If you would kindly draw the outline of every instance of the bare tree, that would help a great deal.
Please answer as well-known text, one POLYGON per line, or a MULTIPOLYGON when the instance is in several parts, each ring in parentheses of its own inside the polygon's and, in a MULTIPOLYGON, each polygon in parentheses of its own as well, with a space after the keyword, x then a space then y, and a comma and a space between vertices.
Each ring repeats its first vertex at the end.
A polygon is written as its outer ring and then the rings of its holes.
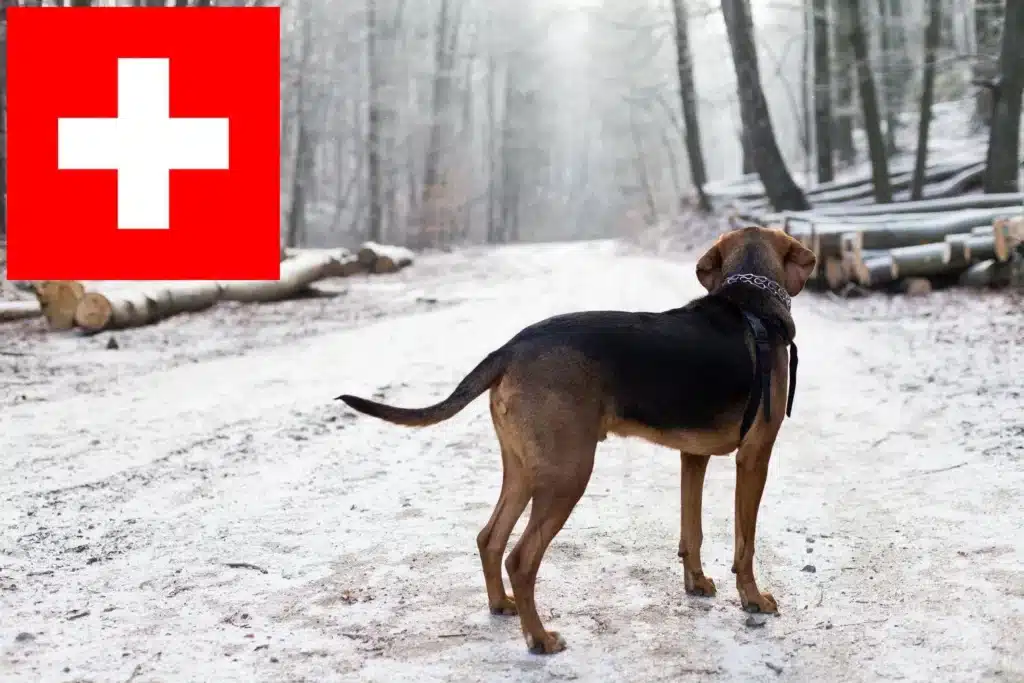
POLYGON ((311 32, 312 22, 307 8, 300 17, 302 38, 296 92, 296 116, 298 129, 294 167, 292 175, 292 190, 286 230, 285 245, 291 247, 297 246, 302 238, 306 221, 306 197, 313 165, 313 147, 310 139, 308 101, 308 76, 312 46, 311 32))
POLYGON ((979 129, 991 125, 993 113, 993 91, 989 84, 998 72, 1001 37, 1004 20, 1004 0, 982 0, 974 3, 974 37, 976 57, 972 65, 974 82, 982 87, 977 88, 975 95, 975 108, 973 114, 973 121, 979 129))
POLYGON ((369 216, 366 237, 372 241, 381 241, 383 236, 383 215, 381 177, 381 128, 379 58, 377 44, 379 30, 376 9, 376 0, 366 0, 366 33, 367 103, 367 187, 369 216))
POLYGON ((849 22, 852 15, 845 6, 846 0, 832 0, 835 19, 834 34, 835 57, 832 63, 834 67, 835 98, 834 103, 834 144, 840 163, 846 167, 858 161, 853 135, 856 112, 855 91, 855 80, 854 76, 856 59, 851 46, 845 38, 850 32, 849 22))
POLYGON ((832 181, 834 175, 834 168, 832 134, 833 119, 832 112, 832 86, 828 13, 828 0, 812 0, 813 20, 812 24, 813 38, 814 87, 813 91, 817 171, 818 182, 832 181))
POLYGON ((929 18, 925 34, 923 79, 919 110, 919 122, 915 163, 911 187, 911 200, 923 199, 923 192, 928 151, 929 133, 934 97, 935 65, 942 19, 941 0, 929 0, 928 13, 929 18))
POLYGON ((675 26, 675 38, 681 107, 685 124, 685 139, 691 177, 698 199, 700 210, 711 212, 711 205, 704 188, 707 178, 702 148, 696 101, 696 89, 689 43, 688 18, 685 0, 672 0, 675 26))
POLYGON ((987 155, 984 188, 986 193, 1014 192, 1018 190, 1020 137, 1022 98, 1024 91, 1024 0, 1006 0, 998 75, 993 83, 994 105, 987 155))
POLYGON ((805 210, 811 208, 804 194, 794 181, 779 150, 761 83, 754 37, 753 23, 745 0, 722 0, 722 8, 736 72, 738 95, 743 126, 750 138, 754 159, 754 163, 767 195, 776 210, 805 210))
POLYGON ((868 41, 864 27, 860 0, 845 0, 840 3, 840 13, 845 15, 840 24, 849 32, 843 37, 851 48, 856 60, 857 79, 863 112, 865 133, 868 141, 875 200, 879 203, 888 203, 892 201, 892 194, 889 177, 887 156, 881 126, 881 121, 876 90, 870 64, 868 58, 868 41))

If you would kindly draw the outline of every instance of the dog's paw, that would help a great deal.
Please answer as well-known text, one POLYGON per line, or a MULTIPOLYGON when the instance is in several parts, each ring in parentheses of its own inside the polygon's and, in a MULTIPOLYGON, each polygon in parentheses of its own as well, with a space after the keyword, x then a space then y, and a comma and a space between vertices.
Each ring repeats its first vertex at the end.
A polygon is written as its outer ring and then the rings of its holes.
POLYGON ((530 633, 525 634, 526 641, 530 654, 545 655, 556 654, 566 649, 567 645, 565 641, 558 632, 551 631, 545 633, 544 637, 541 641, 537 641, 530 633))
POLYGON ((512 597, 505 596, 499 604, 493 605, 490 606, 490 614, 497 616, 516 616, 518 613, 517 607, 512 597))
POLYGON ((718 591, 712 579, 701 574, 695 574, 684 571, 684 582, 686 593, 690 595, 708 597, 714 597, 718 591))
POLYGON ((773 614, 778 613, 778 605, 771 593, 765 592, 754 591, 745 592, 741 591, 740 597, 743 609, 747 612, 756 613, 773 614))

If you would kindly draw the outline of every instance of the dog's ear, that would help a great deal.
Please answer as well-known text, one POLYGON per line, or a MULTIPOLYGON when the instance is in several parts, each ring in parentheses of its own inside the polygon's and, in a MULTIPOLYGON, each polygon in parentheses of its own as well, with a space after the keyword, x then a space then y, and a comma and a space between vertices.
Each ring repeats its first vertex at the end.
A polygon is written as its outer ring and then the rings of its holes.
POLYGON ((789 246, 783 259, 784 271, 784 287, 791 296, 795 296, 801 291, 816 265, 816 257, 813 251, 807 248, 793 237, 786 235, 789 246))
POLYGON ((722 280, 722 272, 723 258, 719 243, 715 243, 700 259, 696 265, 696 276, 703 287, 710 293, 719 286, 722 280))

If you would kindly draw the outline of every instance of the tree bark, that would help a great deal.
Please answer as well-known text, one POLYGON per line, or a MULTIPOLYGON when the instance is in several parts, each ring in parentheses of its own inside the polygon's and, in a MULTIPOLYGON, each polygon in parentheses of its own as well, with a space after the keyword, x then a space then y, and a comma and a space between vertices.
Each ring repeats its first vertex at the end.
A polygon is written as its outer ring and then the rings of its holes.
POLYGON ((749 135, 741 124, 738 136, 741 142, 742 153, 741 172, 743 175, 747 175, 756 173, 756 168, 754 164, 754 154, 749 135))
POLYGON ((369 200, 367 238, 372 241, 381 241, 383 231, 383 215, 381 177, 381 159, 380 154, 381 130, 379 57, 377 47, 377 34, 379 29, 376 13, 375 0, 366 0, 367 55, 368 104, 367 121, 367 192, 369 200))
POLYGON ((725 21, 735 69, 740 110, 744 128, 750 136, 754 154, 754 163, 767 195, 776 210, 808 210, 810 206, 803 192, 793 179, 778 148, 760 78, 754 36, 753 23, 745 0, 722 0, 722 10, 725 21))
POLYGON ((919 276, 937 275, 949 271, 952 258, 952 248, 946 241, 890 249, 890 254, 896 266, 897 276, 901 278, 919 276))
POLYGON ((432 108, 424 170, 421 203, 421 232, 433 235, 435 240, 442 238, 441 203, 448 199, 442 183, 441 161, 443 138, 445 132, 444 119, 448 112, 453 64, 453 56, 449 48, 448 33, 452 30, 449 24, 449 12, 451 0, 440 0, 440 5, 436 33, 434 74, 432 92, 432 108))
POLYGON ((1020 133, 1022 100, 1024 93, 1024 0, 1006 0, 998 78, 993 88, 994 100, 994 111, 990 131, 984 187, 986 193, 1014 192, 1018 190, 1020 133))
POLYGON ((864 119, 864 126, 869 148, 876 202, 880 204, 892 202, 892 192, 889 182, 888 163, 882 130, 876 89, 868 58, 868 43, 863 21, 861 4, 860 0, 846 0, 840 3, 840 12, 847 14, 841 24, 849 31, 844 37, 852 50, 856 61, 857 78, 864 119))
POLYGON ((37 301, 25 300, 23 301, 0 301, 0 322, 10 322, 43 316, 41 307, 37 301))
POLYGON ((692 58, 689 45, 688 16, 684 0, 672 0, 675 23, 675 34, 677 65, 681 104, 685 128, 685 142, 689 164, 691 180, 697 194, 699 208, 705 212, 710 212, 712 208, 704 188, 707 181, 706 167, 702 150, 697 107, 697 102, 692 58))
POLYGON ((919 110, 919 121, 916 156, 910 195, 911 200, 919 200, 923 198, 929 133, 934 97, 935 67, 936 53, 938 46, 941 23, 941 0, 929 0, 929 19, 925 34, 924 49, 925 53, 922 89, 919 110))
POLYGON ((854 126, 855 92, 853 76, 855 61, 851 48, 845 38, 849 33, 848 23, 850 15, 843 7, 846 0, 831 0, 833 4, 833 15, 835 19, 834 49, 835 87, 836 91, 834 113, 834 144, 841 165, 849 166, 857 162, 857 154, 853 136, 854 126))
MULTIPOLYGON (((972 66, 972 79, 978 83, 991 81, 997 72, 1004 12, 1002 7, 993 2, 986 2, 982 4, 976 2, 974 9, 974 29, 976 57, 972 66)), ((978 128, 991 126, 993 111, 993 90, 988 87, 977 87, 975 94, 975 109, 973 115, 973 121, 978 128)))
POLYGON ((816 149, 817 177, 819 183, 832 181, 834 177, 834 168, 832 134, 833 119, 832 112, 832 87, 828 14, 827 0, 813 0, 814 88, 815 131, 816 149))
POLYGON ((992 287, 1001 287, 1010 284, 1012 278, 1013 266, 1010 262, 1001 262, 993 260, 985 260, 976 263, 966 270, 958 279, 961 286, 981 288, 992 287))
POLYGON ((313 151, 310 143, 307 118, 308 112, 306 73, 309 67, 311 48, 311 19, 305 12, 300 19, 302 23, 302 42, 296 87, 296 118, 298 127, 295 159, 293 167, 291 199, 288 214, 285 241, 285 246, 290 247, 298 246, 305 226, 306 192, 313 165, 313 151))

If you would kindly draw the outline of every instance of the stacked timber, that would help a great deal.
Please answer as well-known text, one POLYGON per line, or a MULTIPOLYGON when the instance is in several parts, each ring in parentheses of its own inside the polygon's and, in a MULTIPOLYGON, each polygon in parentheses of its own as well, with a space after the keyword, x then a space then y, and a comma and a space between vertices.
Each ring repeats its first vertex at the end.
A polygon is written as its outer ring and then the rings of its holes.
POLYGON ((705 188, 716 207, 725 208, 738 219, 785 230, 815 252, 819 260, 811 277, 812 286, 833 291, 850 291, 851 285, 911 293, 923 291, 936 285, 959 284, 976 287, 995 287, 1024 282, 1024 193, 978 194, 985 168, 982 158, 937 161, 926 168, 923 200, 909 201, 912 170, 895 165, 889 170, 894 202, 879 205, 874 201, 872 181, 867 171, 805 190, 811 210, 773 212, 755 175, 727 183, 708 183, 705 188))
POLYGON ((297 298, 308 294, 315 283, 327 278, 346 277, 362 273, 382 274, 396 272, 412 264, 414 255, 406 248, 367 242, 355 253, 342 249, 283 249, 279 278, 275 280, 102 282, 56 281, 35 282, 31 287, 36 301, 0 301, 0 323, 42 316, 51 330, 78 330, 87 334, 148 325, 181 313, 202 311, 222 301, 265 303, 297 298))
MULTIPOLYGON (((960 197, 981 186, 985 167, 984 158, 937 162, 926 167, 923 195, 925 199, 939 200, 960 197)), ((763 186, 755 175, 746 175, 736 180, 705 184, 705 190, 716 209, 734 211, 744 218, 756 220, 771 212, 771 207, 765 195, 763 186)), ((841 210, 861 206, 870 207, 875 203, 871 175, 866 171, 842 179, 819 184, 804 190, 806 198, 815 209, 834 208, 841 210)), ((902 203, 910 200, 910 187, 913 173, 911 168, 894 165, 890 170, 890 182, 894 202, 902 203)))
POLYGON ((925 279, 931 284, 958 283, 969 286, 1005 286, 1024 269, 1024 210, 1019 203, 1015 206, 982 208, 930 213, 900 212, 861 216, 818 215, 808 212, 786 217, 782 225, 787 232, 814 251, 818 258, 818 266, 812 276, 812 286, 837 292, 852 283, 865 287, 907 290, 909 280, 925 279))

